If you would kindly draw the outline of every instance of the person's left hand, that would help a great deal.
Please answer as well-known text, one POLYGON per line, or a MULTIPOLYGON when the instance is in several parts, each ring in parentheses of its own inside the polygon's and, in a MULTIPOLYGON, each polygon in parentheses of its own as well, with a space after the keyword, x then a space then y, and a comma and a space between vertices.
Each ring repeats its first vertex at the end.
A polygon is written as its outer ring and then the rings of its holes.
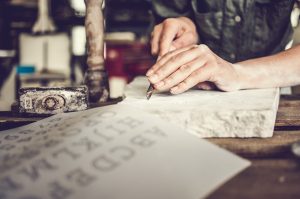
POLYGON ((149 80, 158 91, 169 90, 173 94, 179 94, 197 85, 201 89, 209 90, 215 87, 224 91, 230 91, 239 90, 239 83, 238 66, 237 66, 226 61, 216 55, 205 45, 195 45, 180 49, 170 52, 165 55, 154 65, 149 70, 146 75, 147 75, 149 80))

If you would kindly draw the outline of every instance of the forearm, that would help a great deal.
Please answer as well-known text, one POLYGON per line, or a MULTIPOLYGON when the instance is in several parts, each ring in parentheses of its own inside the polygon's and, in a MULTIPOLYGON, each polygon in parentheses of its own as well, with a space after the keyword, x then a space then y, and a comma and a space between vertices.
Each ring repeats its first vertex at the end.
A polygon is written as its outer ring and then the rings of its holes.
POLYGON ((239 86, 240 89, 260 88, 279 87, 292 86, 300 84, 300 45, 278 54, 266 57, 248 60, 233 65, 236 69, 238 78, 239 86))

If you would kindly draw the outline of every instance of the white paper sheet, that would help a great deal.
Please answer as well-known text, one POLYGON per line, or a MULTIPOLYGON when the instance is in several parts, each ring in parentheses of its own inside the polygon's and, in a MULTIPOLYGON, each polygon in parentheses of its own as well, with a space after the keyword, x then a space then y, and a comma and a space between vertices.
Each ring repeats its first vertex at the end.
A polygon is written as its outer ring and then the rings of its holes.
POLYGON ((176 126, 167 124, 154 116, 145 113, 137 109, 122 105, 115 105, 76 113, 60 114, 21 128, 0 132, 0 198, 6 199, 66 199, 70 198, 79 199, 168 199, 195 199, 204 197, 230 178, 247 167, 250 163, 204 140, 196 138, 176 126))

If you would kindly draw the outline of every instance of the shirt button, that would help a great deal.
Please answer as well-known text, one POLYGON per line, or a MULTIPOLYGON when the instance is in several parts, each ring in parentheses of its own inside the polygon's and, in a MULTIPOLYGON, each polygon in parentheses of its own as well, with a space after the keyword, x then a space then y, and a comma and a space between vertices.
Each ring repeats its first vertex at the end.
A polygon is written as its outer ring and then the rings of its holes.
POLYGON ((238 16, 235 16, 234 20, 238 23, 242 21, 240 20, 242 20, 240 16, 236 15, 238 16))
POLYGON ((233 53, 231 53, 230 56, 230 58, 234 60, 236 57, 237 56, 233 53))

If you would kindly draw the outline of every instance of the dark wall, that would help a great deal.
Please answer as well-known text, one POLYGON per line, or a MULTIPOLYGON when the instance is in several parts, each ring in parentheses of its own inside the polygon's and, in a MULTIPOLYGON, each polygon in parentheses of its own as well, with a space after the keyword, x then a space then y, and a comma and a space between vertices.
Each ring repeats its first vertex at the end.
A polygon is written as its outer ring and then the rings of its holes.
POLYGON ((134 32, 139 35, 142 35, 146 33, 151 25, 151 12, 150 14, 151 6, 151 0, 106 0, 106 14, 107 30, 108 32, 119 31, 127 31, 134 32))
POLYGON ((10 31, 10 17, 8 13, 8 4, 6 0, 1 0, 0 3, 0 50, 4 50, 11 49, 12 47, 12 41, 10 31))

